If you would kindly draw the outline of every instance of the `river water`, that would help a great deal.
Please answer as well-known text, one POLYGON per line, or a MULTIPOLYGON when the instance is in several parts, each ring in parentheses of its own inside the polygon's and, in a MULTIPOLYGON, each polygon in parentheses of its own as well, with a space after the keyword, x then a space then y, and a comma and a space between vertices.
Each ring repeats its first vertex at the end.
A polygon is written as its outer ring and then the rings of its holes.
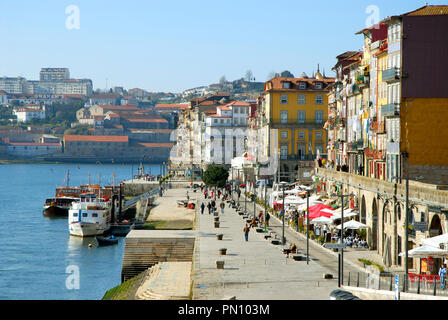
MULTIPOLYGON (((9 164, 0 166, 0 300, 94 300, 101 299, 107 290, 120 284, 121 270, 125 239, 120 237, 118 245, 113 246, 97 247, 94 238, 81 238, 70 236, 68 231, 67 218, 48 218, 43 216, 42 209, 45 199, 54 196, 56 186, 64 186, 68 168, 70 173, 70 187, 89 183, 89 172, 91 177, 91 183, 113 184, 113 174, 115 174, 115 183, 132 178, 132 173, 137 174, 137 165, 69 164, 9 164), (92 248, 87 247, 90 243, 94 244, 92 248)), ((145 165, 145 173, 160 174, 160 165, 145 165)))

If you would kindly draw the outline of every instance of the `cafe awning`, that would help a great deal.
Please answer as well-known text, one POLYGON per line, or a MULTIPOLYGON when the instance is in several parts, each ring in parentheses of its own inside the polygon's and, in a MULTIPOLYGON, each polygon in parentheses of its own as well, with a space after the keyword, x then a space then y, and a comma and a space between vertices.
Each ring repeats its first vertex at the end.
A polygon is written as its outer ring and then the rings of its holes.
MULTIPOLYGON (((408 257, 413 258, 423 258, 431 256, 434 257, 444 257, 448 256, 448 251, 444 250, 434 247, 427 245, 425 245, 408 251, 408 257)), ((398 255, 402 256, 405 256, 405 252, 402 252, 398 255)))

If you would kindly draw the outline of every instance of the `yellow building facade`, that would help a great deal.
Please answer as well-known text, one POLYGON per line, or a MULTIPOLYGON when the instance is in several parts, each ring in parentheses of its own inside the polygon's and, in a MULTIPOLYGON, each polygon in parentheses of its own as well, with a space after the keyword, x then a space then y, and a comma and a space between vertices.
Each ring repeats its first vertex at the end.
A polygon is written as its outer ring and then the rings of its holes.
POLYGON ((323 126, 328 118, 328 86, 334 82, 334 78, 326 78, 318 72, 315 77, 290 78, 278 77, 266 82, 264 93, 263 124, 266 131, 265 154, 271 156, 269 150, 271 145, 276 145, 282 165, 290 166, 302 160, 314 160, 317 154, 327 154, 327 133, 323 126), (277 128, 277 137, 267 134, 277 128))

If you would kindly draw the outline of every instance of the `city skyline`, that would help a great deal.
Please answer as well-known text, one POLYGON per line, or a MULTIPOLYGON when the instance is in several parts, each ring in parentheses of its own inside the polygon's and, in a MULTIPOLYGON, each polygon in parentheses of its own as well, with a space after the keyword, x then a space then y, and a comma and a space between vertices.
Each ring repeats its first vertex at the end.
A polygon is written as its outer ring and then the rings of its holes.
MULTIPOLYGON (((348 50, 360 50, 361 36, 354 34, 378 19, 413 10, 425 5, 426 1, 414 0, 389 3, 385 1, 356 1, 349 6, 342 6, 330 1, 325 1, 325 9, 303 2, 289 4, 287 8, 273 5, 265 1, 246 1, 242 3, 211 4, 200 1, 189 3, 178 2, 169 4, 135 1, 121 8, 102 1, 91 3, 84 1, 61 1, 56 4, 50 2, 8 1, 0 3, 0 27, 8 31, 4 36, 4 47, 10 49, 1 51, 0 76, 17 77, 22 76, 29 80, 38 80, 40 69, 46 67, 62 67, 70 69, 71 77, 92 79, 95 90, 122 86, 128 89, 139 88, 154 92, 177 92, 200 86, 218 82, 222 75, 228 80, 235 80, 243 77, 248 69, 252 71, 256 81, 266 82, 269 73, 289 70, 297 77, 304 72, 310 75, 317 70, 317 65, 329 76, 335 76, 331 69, 336 63, 335 56, 348 50)), ((445 1, 430 1, 429 5, 442 4, 445 1)))

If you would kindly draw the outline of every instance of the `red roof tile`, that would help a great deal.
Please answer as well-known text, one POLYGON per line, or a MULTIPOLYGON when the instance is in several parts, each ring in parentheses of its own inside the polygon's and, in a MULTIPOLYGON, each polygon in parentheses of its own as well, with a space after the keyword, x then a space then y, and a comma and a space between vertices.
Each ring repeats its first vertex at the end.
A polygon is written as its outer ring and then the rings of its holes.
POLYGON ((128 142, 128 136, 100 136, 80 135, 64 135, 64 141, 82 141, 103 142, 128 142))

